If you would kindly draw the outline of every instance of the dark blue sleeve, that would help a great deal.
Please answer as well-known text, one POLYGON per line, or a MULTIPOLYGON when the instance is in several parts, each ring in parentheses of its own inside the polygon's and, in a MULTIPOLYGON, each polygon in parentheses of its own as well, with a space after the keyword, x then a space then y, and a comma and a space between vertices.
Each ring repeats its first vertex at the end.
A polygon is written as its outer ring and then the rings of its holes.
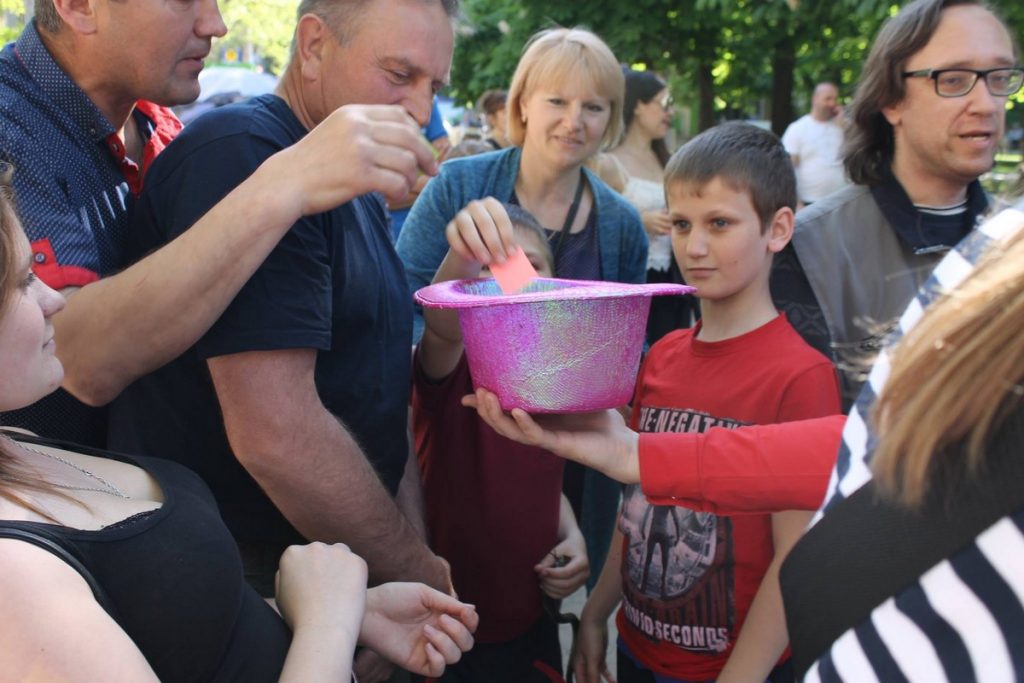
MULTIPOLYGON (((197 343, 197 353, 204 358, 248 351, 296 348, 330 348, 331 280, 326 234, 319 217, 302 219, 290 229, 213 326, 197 343)), ((135 224, 133 251, 143 254, 179 236, 246 178, 269 156, 294 142, 244 131, 220 136, 205 135, 211 122, 198 120, 161 154, 149 172, 135 224)))
POLYGON ((444 126, 443 119, 439 110, 436 97, 435 96, 431 112, 431 116, 426 127, 423 130, 425 136, 431 142, 447 135, 447 131, 444 126))

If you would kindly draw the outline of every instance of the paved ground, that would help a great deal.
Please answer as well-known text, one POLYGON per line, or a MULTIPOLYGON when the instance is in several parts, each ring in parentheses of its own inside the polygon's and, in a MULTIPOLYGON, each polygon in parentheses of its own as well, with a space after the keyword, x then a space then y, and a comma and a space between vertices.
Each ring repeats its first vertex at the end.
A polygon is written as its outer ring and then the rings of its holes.
MULTIPOLYGON (((581 588, 562 602, 562 612, 571 612, 579 615, 586 600, 585 590, 581 588)), ((617 635, 615 627, 613 614, 609 621, 609 644, 607 652, 607 662, 610 671, 614 674, 616 666, 616 653, 615 642, 617 635)), ((567 661, 572 637, 570 625, 561 625, 560 630, 560 640, 562 645, 563 661, 563 673, 564 665, 567 661)))

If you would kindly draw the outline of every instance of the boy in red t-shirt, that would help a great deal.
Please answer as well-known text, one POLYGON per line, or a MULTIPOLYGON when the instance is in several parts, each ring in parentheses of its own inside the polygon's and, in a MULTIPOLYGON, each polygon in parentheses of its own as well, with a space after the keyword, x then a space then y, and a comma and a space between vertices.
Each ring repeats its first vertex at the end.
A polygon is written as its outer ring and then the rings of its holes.
MULTIPOLYGON (((563 681, 557 623, 542 610, 542 593, 558 600, 578 589, 589 575, 585 544, 567 500, 561 495, 563 460, 539 448, 520 445, 498 435, 473 412, 461 406, 460 399, 473 390, 456 311, 424 309, 425 330, 414 357, 413 428, 422 481, 426 522, 431 548, 450 563, 454 588, 461 599, 475 605, 480 618, 473 648, 455 665, 449 666, 440 680, 519 683, 563 681)), ((453 220, 447 235, 452 246, 434 278, 434 283, 480 276, 481 260, 490 261, 501 243, 518 244, 540 275, 551 277, 554 261, 542 229, 524 209, 488 199, 473 203, 453 220)))
MULTIPOLYGON (((839 412, 840 404, 836 373, 830 361, 806 344, 773 305, 768 286, 773 255, 784 248, 793 234, 795 195, 794 169, 783 147, 773 134, 748 124, 730 123, 705 131, 676 152, 666 168, 666 193, 675 259, 687 283, 697 287, 702 317, 694 328, 670 333, 652 347, 642 366, 633 404, 631 427, 638 432, 702 432, 712 428, 791 421, 839 412)), ((785 680, 786 629, 776 574, 782 559, 810 521, 811 512, 795 511, 769 515, 723 516, 648 503, 637 485, 626 489, 618 529, 601 576, 583 611, 575 670, 580 683, 596 683, 606 670, 607 619, 620 602, 617 683, 785 680)))

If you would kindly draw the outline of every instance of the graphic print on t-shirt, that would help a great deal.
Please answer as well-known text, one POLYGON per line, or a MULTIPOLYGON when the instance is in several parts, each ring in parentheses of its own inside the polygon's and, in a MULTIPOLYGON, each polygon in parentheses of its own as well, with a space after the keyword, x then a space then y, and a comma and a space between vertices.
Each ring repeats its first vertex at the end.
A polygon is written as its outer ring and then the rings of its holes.
MULTIPOLYGON (((733 574, 733 536, 731 519, 675 506, 650 505, 638 485, 626 487, 620 526, 627 543, 623 565, 623 604, 625 617, 632 625, 652 639, 667 642, 689 651, 711 653, 723 652, 729 645, 729 635, 736 623, 733 574)), ((642 407, 637 426, 640 432, 703 432, 713 427, 736 428, 743 423, 688 410, 653 407, 642 407)))

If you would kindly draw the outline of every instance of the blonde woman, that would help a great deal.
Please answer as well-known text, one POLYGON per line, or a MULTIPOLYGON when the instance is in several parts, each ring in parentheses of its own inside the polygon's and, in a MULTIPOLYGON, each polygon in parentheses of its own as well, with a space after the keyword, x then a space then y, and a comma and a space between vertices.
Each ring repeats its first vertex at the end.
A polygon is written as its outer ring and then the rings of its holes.
MULTIPOLYGON (((507 102, 508 135, 512 148, 446 162, 415 203, 397 243, 411 292, 429 284, 448 250, 445 229, 478 234, 477 255, 485 266, 492 262, 487 245, 495 245, 496 258, 503 259, 514 242, 511 223, 500 203, 517 204, 534 216, 545 231, 554 256, 556 278, 641 283, 645 278, 648 242, 637 210, 585 166, 586 161, 621 137, 624 77, 613 53, 597 35, 580 28, 558 28, 539 32, 527 43, 512 79, 507 102), (491 196, 498 202, 481 202, 491 196)), ((578 468, 566 471, 567 491, 586 539, 590 562, 599 566, 608 550, 621 487, 605 477, 578 468)), ((492 637, 504 639, 516 634, 487 634, 492 625, 481 624, 481 643, 492 637)), ((418 315, 416 337, 422 330, 422 317, 418 315)))
POLYGON ((580 28, 541 31, 528 42, 514 74, 507 99, 507 125, 511 148, 446 163, 420 196, 409 215, 396 247, 404 263, 411 292, 429 284, 448 249, 444 227, 454 219, 474 221, 485 237, 503 222, 502 240, 511 245, 511 226, 470 203, 492 195, 500 201, 519 205, 531 213, 546 230, 555 255, 555 276, 576 279, 644 282, 648 245, 639 215, 633 207, 584 166, 586 161, 618 139, 622 130, 623 78, 618 62, 606 44, 596 35, 580 28))

